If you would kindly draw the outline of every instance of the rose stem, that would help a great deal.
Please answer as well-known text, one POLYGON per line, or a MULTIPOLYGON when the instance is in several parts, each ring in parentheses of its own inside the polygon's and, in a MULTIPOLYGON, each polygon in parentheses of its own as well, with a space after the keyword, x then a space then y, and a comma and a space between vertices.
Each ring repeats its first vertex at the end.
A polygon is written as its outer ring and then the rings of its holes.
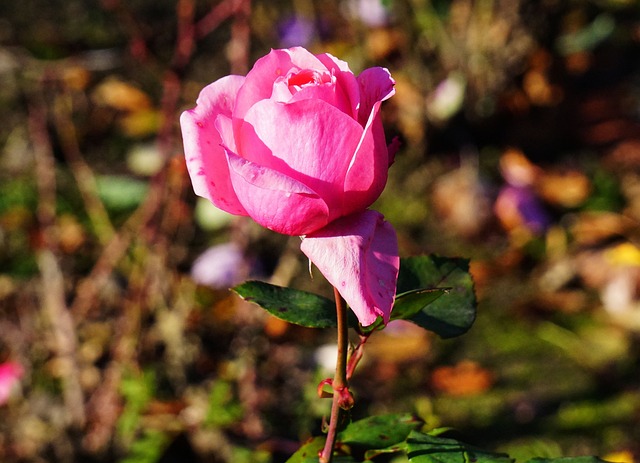
POLYGON ((351 398, 348 388, 348 383, 346 370, 347 366, 348 336, 347 313, 343 299, 334 286, 334 292, 336 304, 337 320, 337 358, 335 374, 333 381, 333 399, 328 432, 326 442, 324 448, 320 454, 319 459, 321 463, 330 463, 332 459, 334 449, 337 435, 337 429, 340 418, 342 408, 348 408, 352 405, 351 398))

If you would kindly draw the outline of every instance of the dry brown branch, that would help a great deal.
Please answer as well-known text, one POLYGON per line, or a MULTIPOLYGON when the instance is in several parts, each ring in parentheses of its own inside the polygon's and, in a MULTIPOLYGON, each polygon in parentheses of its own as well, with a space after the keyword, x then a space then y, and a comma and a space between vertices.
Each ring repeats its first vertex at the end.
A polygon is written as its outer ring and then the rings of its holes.
POLYGON ((107 212, 97 193, 97 184, 96 179, 91 168, 85 160, 78 144, 77 134, 75 126, 71 119, 72 105, 70 96, 66 94, 60 94, 55 97, 53 119, 66 161, 75 179, 82 197, 91 224, 100 244, 106 245, 115 233, 107 212))
POLYGON ((83 440, 83 444, 88 451, 95 452, 101 450, 107 445, 114 434, 114 430, 121 411, 121 402, 119 390, 123 374, 126 368, 136 368, 135 356, 139 335, 142 306, 145 295, 146 280, 142 274, 144 271, 140 265, 136 265, 130 274, 130 292, 121 306, 121 311, 116 322, 115 337, 111 345, 111 361, 107 367, 101 384, 92 395, 87 405, 87 413, 90 418, 91 427, 87 432, 83 440))
POLYGON ((78 284, 75 298, 71 307, 72 312, 76 320, 81 320, 86 316, 98 299, 100 290, 115 267, 122 259, 134 238, 139 232, 152 218, 161 206, 162 190, 164 186, 165 172, 161 171, 154 179, 146 199, 134 212, 104 248, 101 254, 89 275, 78 284))
POLYGON ((174 52, 173 63, 174 69, 183 69, 188 63, 193 53, 195 44, 195 33, 194 18, 195 6, 193 0, 179 0, 176 7, 177 19, 177 39, 174 52))
POLYGON ((46 113, 43 102, 34 100, 41 98, 33 97, 29 109, 28 125, 34 152, 38 200, 37 217, 41 233, 41 244, 36 253, 36 257, 42 280, 42 288, 41 295, 43 312, 50 325, 53 335, 55 355, 60 364, 57 373, 61 377, 63 397, 68 414, 69 424, 80 429, 85 423, 84 398, 80 383, 76 357, 77 343, 73 320, 65 302, 64 278, 56 254, 57 247, 56 224, 56 192, 55 163, 50 141, 46 127, 46 113))
POLYGON ((213 7, 210 12, 197 22, 195 28, 195 35, 197 39, 201 39, 205 37, 213 31, 224 21, 234 14, 242 0, 224 0, 213 7))
POLYGON ((250 28, 251 0, 240 0, 237 5, 231 31, 231 39, 228 45, 228 57, 231 67, 231 72, 235 74, 246 74, 248 70, 249 55, 250 35, 251 31, 250 28))

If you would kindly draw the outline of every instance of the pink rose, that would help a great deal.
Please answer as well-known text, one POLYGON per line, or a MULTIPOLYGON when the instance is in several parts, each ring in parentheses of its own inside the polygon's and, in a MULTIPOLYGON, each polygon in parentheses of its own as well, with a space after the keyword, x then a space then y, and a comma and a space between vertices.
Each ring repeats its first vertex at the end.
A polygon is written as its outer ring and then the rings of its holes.
MULTIPOLYGON (((233 214, 249 216, 263 226, 279 233, 311 237, 339 218, 359 214, 366 223, 364 210, 378 198, 386 183, 388 168, 395 154, 387 146, 379 113, 382 102, 394 94, 394 81, 387 70, 379 67, 369 68, 356 77, 346 63, 328 54, 313 55, 302 47, 272 51, 258 61, 246 77, 233 75, 222 78, 202 89, 195 108, 182 113, 181 120, 187 166, 196 194, 208 199, 219 208, 233 214)), ((393 289, 380 308, 380 300, 353 301, 345 295, 360 292, 339 289, 351 307, 367 305, 369 314, 379 314, 388 319, 395 292, 396 265, 394 280, 384 282, 393 289)), ((357 232, 361 228, 357 219, 349 221, 357 232)), ((372 318, 356 312, 363 324, 372 318)), ((370 238, 374 240, 376 227, 369 227, 370 238)), ((397 244, 388 252, 397 256, 397 244)), ((361 268, 363 276, 373 269, 361 268)), ((360 281, 351 281, 356 287, 360 281)))

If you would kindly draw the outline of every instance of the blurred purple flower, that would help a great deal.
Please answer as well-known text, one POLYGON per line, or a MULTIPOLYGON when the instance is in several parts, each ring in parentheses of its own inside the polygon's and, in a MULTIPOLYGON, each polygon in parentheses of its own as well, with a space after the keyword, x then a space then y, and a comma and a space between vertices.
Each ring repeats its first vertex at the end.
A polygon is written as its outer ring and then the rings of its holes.
POLYGON ((496 214, 506 228, 511 230, 520 227, 524 227, 534 233, 538 234, 544 232, 550 224, 550 219, 541 202, 531 187, 525 187, 506 185, 499 193, 494 207, 496 214))
POLYGON ((390 15, 388 10, 381 0, 350 0, 348 7, 352 15, 353 16, 359 19, 365 24, 371 27, 380 27, 388 25, 390 15))
POLYGON ((191 276, 196 283, 218 289, 228 288, 240 283, 248 276, 251 266, 240 247, 232 242, 211 247, 202 253, 194 262, 191 271, 191 276))
POLYGON ((280 45, 285 48, 297 46, 307 47, 311 42, 314 36, 315 30, 313 22, 305 18, 298 16, 291 16, 284 19, 278 24, 278 35, 280 39, 280 45))
POLYGON ((23 368, 20 364, 13 362, 7 362, 0 365, 0 405, 1 405, 7 402, 12 391, 17 385, 24 372, 23 368))

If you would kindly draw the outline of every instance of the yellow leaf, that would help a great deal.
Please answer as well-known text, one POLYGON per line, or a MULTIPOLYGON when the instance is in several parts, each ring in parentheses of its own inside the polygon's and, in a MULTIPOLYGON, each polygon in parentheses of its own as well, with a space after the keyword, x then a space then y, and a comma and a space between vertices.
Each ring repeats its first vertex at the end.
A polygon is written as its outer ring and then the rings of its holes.
POLYGON ((626 242, 628 243, 623 243, 607 251, 606 254, 607 259, 614 265, 627 266, 640 266, 640 249, 633 244, 626 242))
POLYGON ((111 107, 117 110, 132 112, 150 108, 152 106, 150 97, 141 90, 134 86, 121 80, 114 78, 109 78, 100 84, 95 90, 93 94, 94 101, 99 104, 111 107))

